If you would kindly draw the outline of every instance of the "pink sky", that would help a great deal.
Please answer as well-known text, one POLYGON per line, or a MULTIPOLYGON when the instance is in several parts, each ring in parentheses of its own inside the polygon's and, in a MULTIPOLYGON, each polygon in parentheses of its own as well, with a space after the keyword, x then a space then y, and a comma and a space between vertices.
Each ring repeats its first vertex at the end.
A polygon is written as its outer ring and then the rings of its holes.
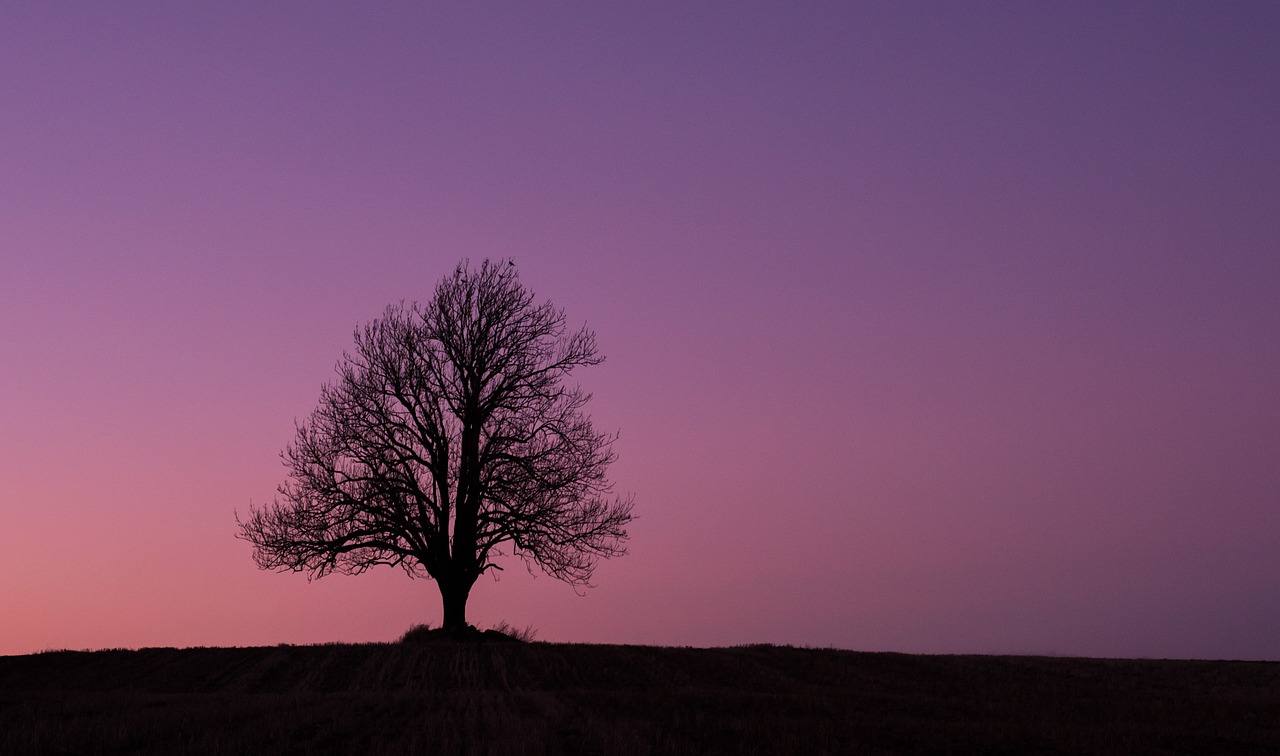
POLYGON ((398 299, 424 299, 461 258, 514 257, 526 284, 596 330, 608 363, 580 374, 599 428, 622 432, 612 478, 638 500, 629 556, 602 564, 586 597, 514 563, 498 583, 483 578, 470 603, 474 623, 534 625, 544 640, 699 645, 770 642, 872 650, 1280 659, 1280 43, 1280 7, 1273 3, 974 4, 896 3, 516 3, 422 9, 419 3, 174 4, 24 3, 0 24, 0 655, 73 648, 383 641, 441 615, 436 587, 390 569, 318 580, 256 570, 233 515, 270 499, 285 473, 278 457, 358 326, 398 299))

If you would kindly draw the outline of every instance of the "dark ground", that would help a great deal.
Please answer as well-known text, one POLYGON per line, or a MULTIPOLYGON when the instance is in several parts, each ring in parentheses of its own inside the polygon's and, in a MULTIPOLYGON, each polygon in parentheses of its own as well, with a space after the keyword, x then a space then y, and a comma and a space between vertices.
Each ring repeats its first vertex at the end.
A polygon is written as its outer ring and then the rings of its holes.
POLYGON ((920 656, 763 646, 711 649, 523 643, 435 643, 55 652, 0 658, 0 754, 468 754, 1175 753, 1280 753, 1280 662, 1106 660, 1026 657, 920 656))

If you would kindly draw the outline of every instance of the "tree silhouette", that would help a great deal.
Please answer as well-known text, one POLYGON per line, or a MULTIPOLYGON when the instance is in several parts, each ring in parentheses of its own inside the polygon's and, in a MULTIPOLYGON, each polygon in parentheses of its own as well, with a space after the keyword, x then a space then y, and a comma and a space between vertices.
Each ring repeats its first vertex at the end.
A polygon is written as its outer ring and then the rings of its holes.
POLYGON ((599 558, 622 555, 633 500, 613 497, 605 469, 614 459, 613 436, 597 433, 583 409, 591 396, 564 381, 576 367, 601 363, 593 331, 566 331, 564 313, 548 301, 535 305, 534 295, 519 282, 515 265, 486 261, 475 271, 465 263, 440 282, 429 304, 391 305, 381 318, 355 331, 355 353, 345 353, 337 366, 337 379, 322 388, 319 404, 281 455, 290 475, 274 501, 241 522, 238 537, 253 543, 255 560, 262 569, 307 572, 309 580, 336 571, 356 575, 375 565, 401 566, 410 576, 434 578, 441 593, 445 629, 466 627, 466 602, 475 581, 507 551, 570 585, 586 585, 599 558))

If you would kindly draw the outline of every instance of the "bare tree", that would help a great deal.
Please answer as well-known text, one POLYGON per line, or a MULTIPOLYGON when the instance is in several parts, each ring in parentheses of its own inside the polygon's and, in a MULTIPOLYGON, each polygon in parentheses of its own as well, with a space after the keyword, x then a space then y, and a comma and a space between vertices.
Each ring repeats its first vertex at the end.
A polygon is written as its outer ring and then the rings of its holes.
POLYGON ((466 627, 466 603, 475 581, 507 551, 572 586, 586 585, 599 557, 621 556, 633 500, 613 497, 605 469, 616 458, 610 447, 616 436, 597 433, 583 409, 591 396, 564 381, 576 367, 601 363, 594 334, 585 328, 567 332, 564 313, 548 301, 538 304, 519 280, 514 264, 485 261, 476 271, 464 263, 439 284, 429 304, 390 305, 381 319, 357 329, 355 353, 345 353, 337 366, 337 379, 322 388, 319 404, 281 456, 290 474, 273 503, 251 512, 237 536, 254 544, 254 559, 261 568, 305 572, 309 579, 337 571, 356 575, 375 565, 401 566, 410 576, 434 578, 442 595, 444 628, 466 627))

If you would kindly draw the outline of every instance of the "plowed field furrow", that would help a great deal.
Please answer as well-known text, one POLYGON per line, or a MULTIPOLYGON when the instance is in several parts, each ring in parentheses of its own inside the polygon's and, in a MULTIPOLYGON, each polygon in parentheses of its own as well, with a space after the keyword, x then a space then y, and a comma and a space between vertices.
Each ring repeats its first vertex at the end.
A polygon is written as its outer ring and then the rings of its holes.
POLYGON ((1280 753, 1280 663, 900 655, 765 646, 707 649, 549 644, 443 644, 217 648, 53 652, 0 659, 0 754, 277 754, 543 754, 1144 753, 1280 753))

